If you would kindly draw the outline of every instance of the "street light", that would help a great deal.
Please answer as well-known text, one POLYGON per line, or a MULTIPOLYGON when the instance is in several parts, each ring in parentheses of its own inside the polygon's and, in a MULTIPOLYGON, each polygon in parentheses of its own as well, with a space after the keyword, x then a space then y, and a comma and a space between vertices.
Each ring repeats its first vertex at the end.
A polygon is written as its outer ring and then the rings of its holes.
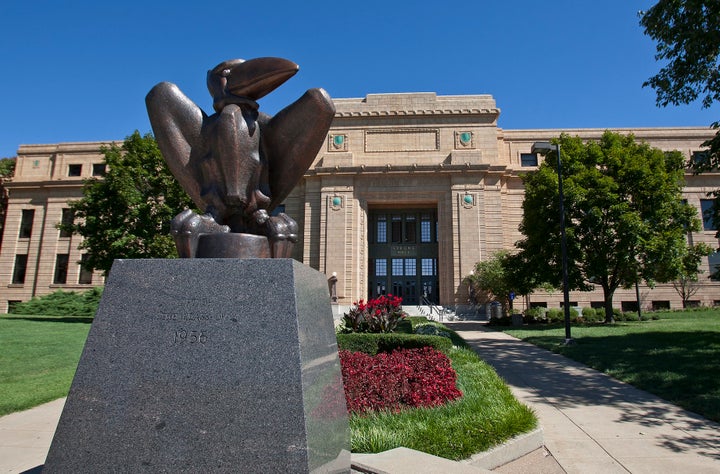
POLYGON ((564 304, 565 338, 564 345, 569 345, 574 342, 571 337, 570 324, 570 317, 569 294, 567 245, 566 234, 562 172, 560 149, 560 144, 553 144, 549 142, 535 142, 532 146, 531 153, 544 155, 555 150, 557 157, 558 188, 559 194, 559 208, 560 218, 561 240, 562 278, 563 282, 564 304))

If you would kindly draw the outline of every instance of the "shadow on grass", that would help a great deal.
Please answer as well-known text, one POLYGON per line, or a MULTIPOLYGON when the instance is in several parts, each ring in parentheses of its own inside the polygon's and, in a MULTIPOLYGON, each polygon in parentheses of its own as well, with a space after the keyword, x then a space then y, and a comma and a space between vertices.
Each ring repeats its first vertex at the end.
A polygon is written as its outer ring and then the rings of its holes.
POLYGON ((11 320, 20 320, 42 322, 71 323, 92 323, 94 318, 90 316, 45 316, 23 315, 12 314, 10 315, 3 315, 0 319, 11 320))
MULTIPOLYGON (((524 327, 538 333, 527 340, 544 346, 566 357, 513 338, 466 338, 476 352, 493 367, 509 384, 530 393, 530 402, 549 403, 560 409, 589 406, 599 409, 609 406, 608 416, 620 416, 613 423, 635 423, 650 429, 672 425, 674 429, 659 437, 659 443, 676 452, 693 449, 708 457, 720 460, 720 441, 717 436, 720 425, 666 403, 664 399, 720 422, 720 378, 716 377, 717 363, 720 358, 720 335, 716 332, 648 332, 635 334, 577 338, 575 346, 563 346, 564 336, 542 335, 549 327, 524 327), (606 371, 619 379, 623 377, 638 388, 618 381, 599 371, 606 371), (589 370, 588 365, 598 370, 589 370)), ((487 330, 482 324, 466 323, 446 323, 464 337, 463 331, 487 330)))

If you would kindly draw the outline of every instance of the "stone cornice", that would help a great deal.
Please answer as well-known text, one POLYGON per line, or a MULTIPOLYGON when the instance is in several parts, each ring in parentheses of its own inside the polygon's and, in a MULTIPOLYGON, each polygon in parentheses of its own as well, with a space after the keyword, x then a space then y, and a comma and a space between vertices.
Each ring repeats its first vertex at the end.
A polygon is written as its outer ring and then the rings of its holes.
POLYGON ((371 166, 367 165, 345 166, 319 167, 312 168, 305 173, 305 177, 313 176, 336 175, 381 174, 416 174, 439 173, 474 172, 480 172, 503 173, 509 169, 504 165, 476 164, 467 163, 461 164, 452 164, 438 163, 440 164, 424 165, 413 164, 411 165, 375 165, 371 166))
POLYGON ((340 118, 367 117, 409 116, 426 116, 449 115, 499 115, 499 109, 461 108, 463 109, 425 109, 403 110, 386 109, 382 110, 366 110, 340 111, 336 112, 335 117, 340 118))

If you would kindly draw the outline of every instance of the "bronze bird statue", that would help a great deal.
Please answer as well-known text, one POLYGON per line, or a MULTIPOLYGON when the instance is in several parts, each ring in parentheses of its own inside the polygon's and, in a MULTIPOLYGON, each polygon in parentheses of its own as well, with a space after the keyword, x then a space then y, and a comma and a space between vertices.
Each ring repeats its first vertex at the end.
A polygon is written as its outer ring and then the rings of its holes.
POLYGON ((207 86, 213 98, 214 114, 208 116, 172 83, 162 82, 153 87, 145 98, 151 125, 161 152, 170 170, 204 215, 185 210, 173 219, 171 229, 180 257, 244 256, 289 258, 293 243, 297 241, 298 224, 285 213, 270 214, 286 198, 312 163, 327 135, 335 110, 332 100, 323 89, 312 89, 273 117, 259 111, 257 101, 296 74, 299 68, 294 62, 280 58, 265 57, 248 60, 236 59, 222 62, 207 73, 207 86), (231 248, 247 246, 236 251, 231 248))

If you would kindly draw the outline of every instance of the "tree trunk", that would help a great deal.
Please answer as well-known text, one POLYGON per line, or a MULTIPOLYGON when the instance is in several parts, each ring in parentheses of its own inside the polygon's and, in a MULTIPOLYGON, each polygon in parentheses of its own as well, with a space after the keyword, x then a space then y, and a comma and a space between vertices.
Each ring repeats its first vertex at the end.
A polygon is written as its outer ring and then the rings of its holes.
POLYGON ((611 324, 615 322, 614 318, 613 307, 613 302, 614 290, 612 290, 608 287, 603 286, 604 303, 605 315, 605 324, 611 324))

